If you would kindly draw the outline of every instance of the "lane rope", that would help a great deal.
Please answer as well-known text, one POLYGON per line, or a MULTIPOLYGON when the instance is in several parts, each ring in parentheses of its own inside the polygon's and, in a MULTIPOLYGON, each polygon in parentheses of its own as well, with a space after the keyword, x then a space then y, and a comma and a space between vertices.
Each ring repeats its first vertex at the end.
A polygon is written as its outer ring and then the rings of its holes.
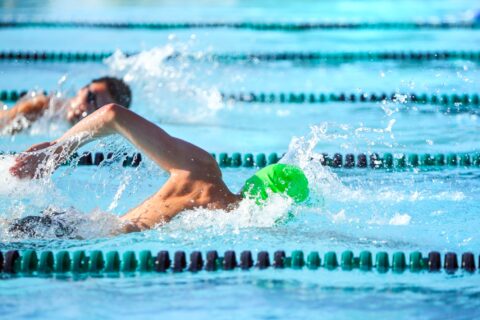
MULTIPOLYGON (((350 169, 354 168, 389 169, 430 168, 440 167, 447 168, 470 167, 480 167, 480 151, 469 153, 438 153, 434 154, 426 153, 421 154, 417 153, 392 153, 388 152, 381 155, 378 153, 361 153, 356 155, 352 153, 343 154, 337 153, 331 155, 324 153, 317 159, 311 159, 317 161, 321 164, 333 168, 343 168, 350 169)), ((75 153, 65 165, 92 166, 107 165, 116 162, 121 162, 124 167, 138 167, 141 163, 143 158, 140 153, 129 154, 125 153, 116 154, 112 152, 107 153, 87 151, 81 154, 75 153)), ((277 153, 259 153, 255 155, 252 153, 243 153, 235 152, 230 155, 227 153, 211 154, 222 168, 261 168, 271 164, 277 163, 281 158, 277 153)))
MULTIPOLYGON (((431 93, 404 93, 394 92, 388 93, 384 92, 380 93, 349 93, 341 92, 337 93, 289 92, 274 93, 270 92, 231 93, 221 92, 222 100, 226 102, 256 103, 263 104, 271 104, 275 103, 284 104, 320 104, 333 103, 347 103, 351 104, 358 103, 364 103, 389 102, 402 104, 411 103, 426 105, 432 105, 449 106, 458 108, 465 107, 476 107, 480 106, 480 99, 478 93, 458 93, 451 94, 431 93)), ((0 101, 9 102, 16 102, 27 94, 28 90, 0 90, 0 101)), ((45 90, 43 94, 49 94, 45 90)))
MULTIPOLYGON (((418 62, 423 61, 444 61, 457 60, 480 61, 480 51, 463 51, 441 50, 434 50, 432 51, 386 51, 372 52, 368 51, 350 52, 277 52, 255 53, 233 53, 201 54, 197 55, 189 54, 184 54, 177 52, 169 56, 166 60, 187 59, 197 61, 233 62, 242 61, 248 61, 252 62, 261 61, 305 61, 338 63, 342 62, 363 61, 414 61, 418 62)), ((13 51, 0 51, 0 61, 22 61, 45 62, 73 62, 77 63, 86 62, 101 62, 112 55, 113 51, 103 52, 75 52, 35 51, 13 51)), ((127 57, 138 54, 140 52, 124 52, 127 57)))
POLYGON ((155 22, 112 22, 78 21, 40 21, 4 20, 0 22, 0 28, 85 28, 108 29, 130 29, 165 30, 198 29, 215 29, 219 28, 257 30, 258 31, 296 31, 319 30, 337 30, 341 29, 358 30, 420 30, 424 29, 429 30, 466 29, 476 30, 480 28, 480 23, 473 21, 426 21, 382 22, 305 22, 301 23, 287 22, 173 22, 169 23, 155 22))
POLYGON ((389 253, 382 251, 378 252, 374 255, 369 251, 361 251, 357 256, 350 250, 343 251, 338 257, 335 251, 327 251, 322 258, 316 250, 305 255, 302 250, 293 250, 288 257, 284 250, 274 252, 272 260, 268 251, 259 251, 255 262, 251 250, 242 251, 239 255, 234 251, 226 251, 221 257, 216 250, 208 251, 204 257, 201 251, 195 251, 191 252, 188 259, 185 251, 177 251, 172 255, 167 251, 159 251, 155 256, 148 250, 144 250, 137 253, 133 251, 126 251, 121 254, 117 251, 104 252, 97 250, 87 252, 80 250, 71 252, 64 250, 54 253, 50 251, 37 252, 33 250, 12 250, 5 252, 0 252, 0 277, 43 276, 61 275, 92 276, 104 274, 165 273, 199 272, 204 271, 208 272, 242 270, 247 271, 252 269, 263 270, 267 269, 274 270, 290 269, 301 270, 316 270, 320 269, 350 271, 356 269, 366 272, 375 271, 381 274, 391 272, 400 274, 406 271, 419 273, 436 272, 444 272, 451 274, 461 270, 468 273, 476 272, 475 255, 471 252, 461 253, 460 265, 456 252, 446 252, 442 260, 441 252, 431 251, 424 257, 420 251, 411 252, 408 256, 403 252, 395 252, 390 260, 389 253))
POLYGON ((290 92, 272 93, 274 92, 226 93, 222 92, 221 95, 224 101, 248 103, 253 103, 270 104, 274 103, 287 104, 322 104, 335 102, 338 103, 347 103, 351 104, 356 103, 389 102, 404 104, 409 103, 462 107, 474 106, 476 107, 480 105, 479 94, 475 93, 471 94, 467 93, 454 94, 418 93, 401 93, 397 92, 387 93, 368 93, 364 92, 360 93, 344 93, 346 92, 334 93, 290 92))

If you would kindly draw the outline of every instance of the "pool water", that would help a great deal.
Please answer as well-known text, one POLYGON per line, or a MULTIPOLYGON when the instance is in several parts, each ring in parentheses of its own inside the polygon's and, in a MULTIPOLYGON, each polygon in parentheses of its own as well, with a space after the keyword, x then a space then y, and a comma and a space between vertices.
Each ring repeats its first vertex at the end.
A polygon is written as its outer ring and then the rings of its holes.
MULTIPOLYGON (((192 142, 213 153, 287 153, 283 160, 304 167, 312 187, 311 200, 302 206, 275 197, 264 209, 245 202, 234 212, 199 210, 184 212, 167 225, 150 231, 117 236, 108 235, 116 217, 142 202, 164 183, 168 176, 147 159, 137 168, 123 168, 120 162, 96 167, 70 166, 61 168, 51 177, 32 182, 13 179, 7 171, 13 160, 9 155, 0 159, 0 238, 0 250, 103 250, 202 251, 249 250, 253 252, 302 249, 306 253, 351 250, 356 254, 363 250, 394 252, 479 252, 480 171, 477 167, 411 168, 402 170, 336 169, 322 167, 317 160, 322 153, 458 153, 479 151, 480 116, 474 107, 461 109, 401 102, 301 104, 260 104, 222 101, 220 92, 364 92, 477 93, 480 76, 478 62, 461 61, 408 62, 404 61, 312 62, 289 61, 273 62, 249 61, 228 63, 186 59, 187 54, 223 53, 454 50, 479 51, 480 30, 317 30, 296 32, 213 29, 166 30, 26 29, 0 29, 0 51, 19 50, 100 52, 119 50, 102 63, 0 62, 0 90, 59 90, 68 96, 91 79, 107 74, 123 77, 133 88, 133 110, 164 128, 170 134, 192 142), (38 213, 47 207, 65 210, 88 218, 80 234, 83 240, 57 239, 47 235, 39 239, 15 239, 9 235, 4 221, 38 213), (128 59, 121 52, 142 51, 128 59), (172 52, 181 53, 178 60, 167 59, 172 52)), ((252 269, 248 271, 164 275, 152 274, 116 278, 98 277, 85 279, 19 278, 0 281, 0 314, 6 318, 98 318, 103 319, 168 317, 179 318, 303 319, 308 317, 330 319, 357 319, 391 317, 398 319, 470 319, 480 316, 478 273, 385 273, 354 271, 252 269)), ((29 1, 1 1, 1 19, 99 21, 250 21, 287 22, 320 21, 404 21, 436 19, 469 20, 478 8, 469 1, 290 1, 160 1, 91 1, 77 2, 58 0, 49 2, 29 1)), ((0 135, 0 150, 20 152, 35 143, 57 139, 68 125, 44 119, 19 135, 0 135)), ((83 147, 91 152, 136 152, 132 145, 115 136, 83 147)), ((243 168, 222 168, 227 185, 237 192, 256 169, 243 168)))

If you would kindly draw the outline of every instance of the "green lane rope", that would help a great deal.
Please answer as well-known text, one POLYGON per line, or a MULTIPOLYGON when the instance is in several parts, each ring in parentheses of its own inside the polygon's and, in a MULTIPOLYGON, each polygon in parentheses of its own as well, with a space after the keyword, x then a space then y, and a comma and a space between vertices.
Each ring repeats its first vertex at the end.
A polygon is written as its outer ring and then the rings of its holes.
MULTIPOLYGON (((408 154, 400 153, 402 154, 384 153, 382 157, 377 153, 366 154, 362 153, 356 156, 352 153, 343 155, 338 153, 331 155, 324 153, 319 161, 322 165, 334 168, 348 168, 397 169, 401 169, 421 167, 423 168, 430 167, 480 167, 480 152, 476 153, 465 153, 431 154, 427 153, 423 154, 412 153, 408 154)), ((230 156, 226 153, 219 153, 218 158, 212 154, 219 164, 220 167, 264 167, 271 164, 277 163, 280 159, 277 153, 272 153, 268 155, 260 153, 255 156, 251 153, 234 153, 230 156)))
POLYGON ((264 92, 260 93, 241 93, 235 94, 221 93, 222 99, 226 101, 269 104, 273 103, 288 104, 321 104, 334 102, 349 103, 369 103, 376 102, 411 103, 437 105, 447 106, 464 107, 472 106, 476 107, 480 106, 480 101, 479 94, 470 94, 466 93, 462 94, 448 94, 406 93, 401 93, 393 92, 389 94, 385 93, 317 93, 267 93, 264 92))
MULTIPOLYGON (((14 60, 38 61, 57 62, 100 62, 114 53, 110 51, 108 52, 57 52, 35 51, 0 51, 0 59, 5 61, 14 60)), ((126 55, 129 56, 133 54, 127 53, 126 55)))
POLYGON ((307 22, 303 23, 273 22, 197 22, 160 23, 156 22, 99 22, 77 21, 35 21, 5 20, 0 22, 0 28, 88 28, 111 29, 136 29, 159 30, 198 29, 206 29, 223 28, 274 31, 291 31, 324 30, 349 29, 362 30, 411 30, 432 29, 436 30, 455 29, 471 29, 475 30, 480 28, 480 23, 472 21, 446 22, 448 21, 431 22, 427 21, 411 22, 307 22))
MULTIPOLYGON (((223 101, 249 103, 270 104, 274 103, 285 104, 322 104, 335 102, 336 103, 347 103, 351 104, 356 103, 388 102, 399 103, 413 103, 425 105, 437 105, 457 108, 467 108, 480 106, 480 101, 479 94, 475 93, 471 94, 467 93, 459 94, 448 94, 406 93, 401 93, 393 92, 389 94, 385 93, 318 93, 269 93, 265 92, 255 93, 243 93, 231 94, 223 92, 221 94, 223 101)), ((0 101, 9 102, 15 102, 28 93, 28 90, 0 90, 0 101)), ((455 109, 449 111, 455 112, 455 109)))
POLYGON ((57 275, 92 276, 120 274, 149 273, 175 273, 208 271, 206 272, 259 269, 257 270, 274 269, 316 270, 321 269, 350 271, 356 269, 367 272, 375 270, 379 273, 391 272, 400 274, 406 271, 415 272, 438 272, 455 273, 460 269, 464 272, 472 273, 476 272, 475 255, 471 252, 462 253, 460 265, 456 253, 451 252, 445 253, 443 260, 439 252, 433 250, 424 257, 420 251, 411 252, 408 256, 403 252, 394 252, 390 260, 389 254, 383 251, 377 252, 374 257, 371 251, 360 251, 357 257, 351 250, 343 251, 338 257, 335 251, 329 251, 324 253, 323 259, 316 250, 305 256, 303 251, 297 250, 291 252, 289 256, 282 250, 276 251, 271 259, 268 251, 259 251, 255 262, 251 251, 246 250, 237 255, 236 251, 226 251, 222 257, 214 250, 206 252, 205 260, 201 251, 195 251, 191 252, 188 260, 185 251, 177 251, 171 256, 168 251, 160 251, 154 256, 150 250, 144 250, 137 253, 133 251, 127 251, 122 254, 116 251, 103 252, 98 249, 87 253, 81 250, 71 252, 63 250, 55 253, 51 251, 36 252, 35 250, 12 250, 5 252, 0 252, 0 277, 31 276, 37 276, 41 277, 57 275))
MULTIPOLYGON (((183 55, 180 53, 175 53, 167 58, 171 60, 182 58, 193 60, 203 60, 221 62, 250 61, 305 61, 339 63, 341 62, 364 61, 384 61, 388 60, 401 61, 419 61, 461 60, 480 61, 480 51, 447 51, 413 51, 357 52, 284 52, 262 53, 233 53, 207 54, 199 56, 191 55, 183 55)), ((0 61, 25 61, 48 62, 100 62, 112 55, 114 52, 58 52, 36 51, 0 51, 0 61)), ((131 56, 139 52, 125 52, 125 56, 131 56)))
MULTIPOLYGON (((314 159, 321 164, 333 168, 344 168, 348 169, 355 168, 388 169, 433 168, 480 167, 480 152, 468 153, 449 153, 445 154, 441 153, 434 154, 424 153, 425 154, 411 153, 407 154, 401 153, 393 153, 387 152, 381 156, 377 153, 361 153, 357 155, 350 153, 344 155, 337 153, 331 155, 323 153, 321 159, 314 159)), ((261 168, 271 164, 277 163, 281 158, 277 153, 272 153, 268 154, 262 153, 255 154, 249 153, 242 154, 238 152, 230 154, 226 153, 212 154, 221 168, 237 168, 241 167, 250 168, 261 168)), ((73 163, 80 166, 92 166, 105 165, 112 162, 121 162, 124 167, 138 167, 142 161, 142 156, 139 152, 131 155, 126 153, 120 154, 96 152, 85 152, 81 154, 75 153, 66 165, 73 163)))

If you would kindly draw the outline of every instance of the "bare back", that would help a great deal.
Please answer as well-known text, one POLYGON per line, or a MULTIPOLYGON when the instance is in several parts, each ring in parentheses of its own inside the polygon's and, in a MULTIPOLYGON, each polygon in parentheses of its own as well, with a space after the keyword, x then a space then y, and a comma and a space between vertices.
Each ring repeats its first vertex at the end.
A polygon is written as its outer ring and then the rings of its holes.
POLYGON ((156 225, 166 223, 179 213, 183 211, 196 208, 219 209, 231 209, 236 203, 240 201, 240 196, 232 194, 221 178, 221 174, 215 162, 214 166, 218 169, 209 168, 200 172, 172 172, 170 177, 160 190, 140 205, 121 217, 122 221, 128 222, 127 231, 131 231, 149 229, 156 225))

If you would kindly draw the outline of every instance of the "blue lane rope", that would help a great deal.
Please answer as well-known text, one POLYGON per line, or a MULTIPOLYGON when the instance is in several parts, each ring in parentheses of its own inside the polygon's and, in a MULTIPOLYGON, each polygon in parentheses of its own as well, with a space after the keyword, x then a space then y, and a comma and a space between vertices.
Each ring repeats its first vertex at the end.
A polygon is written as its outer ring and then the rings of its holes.
POLYGON ((137 254, 133 251, 127 251, 122 254, 116 251, 103 252, 98 249, 87 253, 82 250, 71 252, 63 250, 55 253, 49 251, 37 252, 33 250, 20 251, 16 250, 11 250, 4 253, 0 252, 0 276, 5 277, 69 275, 77 275, 92 276, 124 273, 128 274, 141 273, 179 273, 188 271, 194 273, 202 271, 212 272, 217 271, 231 271, 237 269, 247 271, 253 269, 263 270, 267 269, 278 270, 287 268, 298 270, 314 270, 321 269, 350 271, 356 269, 367 272, 375 270, 380 273, 394 272, 400 274, 406 271, 417 272, 439 272, 454 273, 460 270, 469 273, 476 272, 475 255, 471 252, 462 253, 460 265, 456 253, 452 252, 445 253, 442 264, 441 252, 433 251, 429 252, 427 256, 418 251, 411 252, 408 256, 403 252, 395 252, 390 260, 388 253, 383 251, 378 252, 374 255, 369 251, 361 251, 357 256, 350 250, 342 252, 338 257, 335 251, 329 251, 324 254, 323 260, 317 251, 313 251, 306 255, 300 250, 292 251, 288 257, 284 250, 275 251, 272 260, 268 251, 258 251, 256 262, 251 251, 245 250, 238 255, 235 251, 226 251, 221 257, 216 250, 207 251, 205 258, 200 250, 191 252, 188 260, 185 251, 176 251, 172 257, 168 251, 159 251, 155 256, 148 250, 141 251, 137 254))
POLYGON ((437 30, 460 29, 467 29, 476 30, 480 28, 480 23, 473 21, 465 21, 451 22, 445 21, 431 22, 427 21, 383 22, 306 22, 302 23, 280 22, 175 22, 170 23, 154 22, 105 22, 83 21, 32 21, 10 20, 0 21, 0 28, 87 28, 110 29, 136 29, 159 30, 203 29, 215 29, 219 28, 240 29, 244 29, 262 31, 297 31, 320 30, 336 30, 340 29, 359 30, 415 30, 430 29, 437 30))
MULTIPOLYGON (((166 59, 173 60, 181 58, 193 60, 223 62, 252 61, 301 61, 324 62, 336 63, 358 61, 413 61, 417 62, 428 61, 438 61, 459 60, 480 61, 480 51, 466 51, 437 50, 433 51, 395 51, 373 52, 369 51, 361 52, 290 52, 250 53, 226 53, 197 55, 183 54, 178 52, 171 55, 166 59)), ((7 61, 59 62, 73 62, 77 63, 86 62, 100 62, 111 56, 114 52, 60 52, 38 51, 0 51, 0 60, 7 61)), ((138 54, 140 52, 125 52, 126 57, 138 54)))

